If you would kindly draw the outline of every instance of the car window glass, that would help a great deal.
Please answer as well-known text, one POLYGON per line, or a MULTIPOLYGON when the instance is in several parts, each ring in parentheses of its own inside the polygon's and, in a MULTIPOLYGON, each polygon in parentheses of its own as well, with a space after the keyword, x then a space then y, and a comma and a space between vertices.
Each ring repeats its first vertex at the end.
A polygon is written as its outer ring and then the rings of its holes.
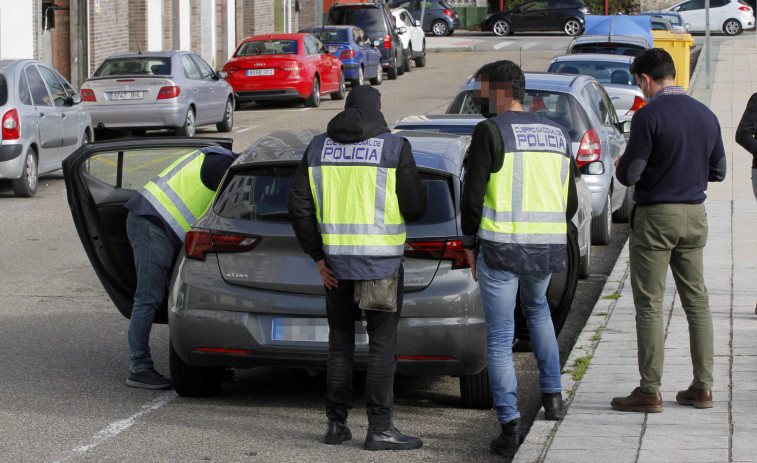
POLYGON ((367 33, 376 32, 384 32, 386 28, 382 14, 378 8, 372 7, 365 8, 358 6, 346 6, 348 7, 332 8, 327 16, 326 24, 347 25, 357 25, 367 33))
POLYGON ((571 74, 589 75, 593 77, 603 84, 610 83, 630 85, 636 86, 636 79, 630 72, 630 61, 620 62, 584 60, 572 60, 568 61, 557 61, 550 64, 548 72, 571 74))
POLYGON ((62 84, 51 70, 43 66, 37 66, 52 95, 55 106, 64 106, 67 100, 67 94, 62 84))
POLYGON ((19 101, 23 104, 28 105, 32 104, 28 83, 26 77, 24 73, 20 73, 19 76, 19 82, 18 91, 19 101))
POLYGON ((522 11, 532 11, 543 10, 547 9, 548 5, 549 4, 545 1, 533 1, 535 2, 530 2, 523 5, 522 7, 522 11))
POLYGON ((4 74, 0 74, 0 106, 6 105, 8 98, 8 86, 6 78, 4 74))
POLYGON ((202 78, 199 70, 194 62, 189 55, 184 55, 181 57, 181 61, 185 76, 189 79, 198 80, 202 78))
POLYGON ((106 59, 100 67, 93 73, 93 77, 103 77, 120 75, 137 74, 169 75, 171 72, 170 57, 130 57, 128 58, 120 58, 106 59))
POLYGON ((35 66, 28 66, 25 71, 29 85, 33 103, 38 106, 52 106, 52 102, 47 89, 40 75, 35 66))
MULTIPOLYGON (((452 10, 452 6, 444 0, 441 0, 439 3, 443 8, 452 10)), ((427 1, 427 6, 426 8, 428 9, 433 7, 433 2, 431 1, 427 1)))
POLYGON ((587 85, 581 92, 590 104, 592 109, 602 124, 606 125, 610 124, 609 115, 609 110, 606 103, 602 98, 596 87, 593 85, 587 85))
POLYGON ((194 148, 151 148, 149 149, 137 149, 121 151, 105 151, 93 156, 82 164, 82 172, 88 177, 93 178, 109 186, 137 190, 141 188, 181 157, 197 150, 194 148), (123 166, 119 176, 118 165, 123 166))
MULTIPOLYGON (((411 2, 407 1, 396 4, 394 4, 393 7, 399 7, 404 8, 409 10, 412 9, 411 6, 411 2)), ((412 2, 415 4, 417 4, 417 2, 412 2)))
POLYGON ((306 52, 306 54, 310 56, 317 55, 321 53, 321 51, 316 42, 318 40, 313 36, 306 36, 304 40, 306 52))
POLYGON ((215 72, 213 70, 202 58, 197 55, 191 55, 193 60, 194 60, 200 71, 201 75, 204 80, 214 80, 215 76, 215 72))
POLYGON ((731 1, 729 0, 710 0, 710 7, 713 8, 726 6, 731 1))
POLYGON ((606 92, 601 85, 595 82, 596 83, 592 83, 593 86, 600 98, 600 108, 603 112, 602 111, 603 119, 603 124, 608 125, 613 125, 618 122, 616 114, 614 108, 610 99, 606 92))
POLYGON ((703 9, 704 7, 704 0, 691 0, 691 1, 681 4, 681 10, 684 11, 690 11, 694 10, 703 9))

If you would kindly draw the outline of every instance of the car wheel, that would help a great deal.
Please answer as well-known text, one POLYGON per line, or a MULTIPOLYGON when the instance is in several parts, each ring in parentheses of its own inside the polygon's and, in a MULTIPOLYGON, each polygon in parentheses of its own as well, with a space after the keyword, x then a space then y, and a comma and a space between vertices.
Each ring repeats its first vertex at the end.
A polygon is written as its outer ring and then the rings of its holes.
POLYGON ((612 208, 611 199, 611 192, 608 193, 605 204, 599 216, 592 218, 592 244, 606 245, 610 242, 611 234, 612 216, 611 212, 612 208))
POLYGON ((498 19, 493 25, 492 29, 495 35, 500 36, 507 36, 511 34, 511 28, 509 22, 503 19, 498 19))
POLYGON ((91 133, 88 130, 83 133, 81 141, 79 147, 86 145, 93 142, 91 141, 93 141, 91 133))
POLYGON ((581 25, 579 21, 575 19, 570 19, 565 22, 564 27, 564 31, 566 35, 573 36, 579 35, 581 33, 582 29, 581 25))
POLYGON ((383 81, 383 70, 381 65, 379 62, 379 64, 376 71, 376 75, 375 77, 370 79, 371 86, 372 85, 380 85, 383 81))
POLYGON ((344 72, 340 70, 340 74, 339 85, 338 90, 335 92, 330 94, 331 100, 341 100, 345 98, 346 92, 346 84, 344 72))
POLYGON ((631 212, 633 208, 634 204, 633 195, 634 191, 634 187, 632 186, 626 188, 626 192, 621 207, 613 213, 613 221, 619 223, 626 223, 630 220, 631 212))
POLYGON ((320 103, 320 85, 319 80, 317 76, 315 76, 313 82, 311 91, 311 95, 306 99, 305 99, 304 103, 306 107, 318 107, 320 103))
POLYGON ((731 36, 740 34, 743 30, 741 24, 738 20, 734 19, 728 19, 723 26, 723 30, 726 34, 731 36))
POLYGON ((587 251, 584 256, 580 257, 579 268, 579 278, 582 279, 588 278, 590 274, 591 254, 591 243, 587 241, 587 251))
POLYGON ((187 112, 185 120, 184 125, 176 129, 176 134, 179 136, 194 137, 196 132, 196 125, 194 109, 190 107, 187 112))
POLYGON ((220 391, 224 369, 221 367, 198 367, 190 365, 185 362, 180 358, 171 343, 169 347, 169 365, 170 373, 174 388, 177 394, 184 397, 211 397, 217 395, 220 391))
POLYGON ((395 57, 390 65, 387 71, 387 75, 388 79, 393 80, 397 79, 398 73, 397 65, 397 61, 395 57))
POLYGON ((407 51, 404 55, 403 66, 405 72, 409 72, 412 70, 411 65, 411 58, 413 51, 411 47, 412 46, 410 46, 407 51))
POLYGON ((226 103, 224 117, 222 121, 216 124, 217 130, 219 132, 231 132, 233 125, 233 107, 232 98, 229 98, 226 103))
POLYGON ((424 41, 421 55, 415 58, 415 63, 416 67, 420 68, 425 67, 426 63, 426 58, 425 41, 424 41))
POLYGON ((471 375, 463 375, 459 377, 460 389, 460 393, 463 406, 467 408, 485 410, 493 408, 493 397, 491 391, 488 373, 488 369, 484 368, 481 372, 471 375))
POLYGON ((431 30, 433 34, 438 37, 444 36, 448 35, 449 31, 449 27, 448 27, 446 22, 442 20, 437 20, 432 23, 431 30))
POLYGON ((35 148, 29 147, 27 151, 23 170, 20 177, 12 181, 12 185, 15 195, 19 197, 31 197, 36 193, 38 186, 38 166, 35 148))
POLYGON ((358 75, 356 79, 351 80, 351 86, 354 87, 365 84, 364 83, 364 75, 362 65, 358 70, 358 75))
POLYGON ((404 52, 402 58, 398 56, 396 56, 395 61, 397 69, 397 74, 400 75, 404 75, 405 71, 404 64, 404 52))

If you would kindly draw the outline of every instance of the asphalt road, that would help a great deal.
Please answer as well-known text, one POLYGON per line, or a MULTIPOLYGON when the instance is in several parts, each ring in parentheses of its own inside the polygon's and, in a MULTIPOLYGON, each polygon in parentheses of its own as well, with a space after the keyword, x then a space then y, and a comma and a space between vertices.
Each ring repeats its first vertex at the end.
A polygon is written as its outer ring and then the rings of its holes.
MULTIPOLYGON (((400 430, 424 438, 424 448, 410 452, 367 452, 360 449, 367 426, 362 398, 362 375, 356 375, 355 404, 349 423, 355 438, 341 446, 325 446, 319 442, 326 420, 322 409, 326 378, 302 370, 266 368, 241 371, 212 399, 182 399, 173 392, 132 389, 123 385, 129 364, 126 341, 127 321, 115 309, 92 270, 80 244, 68 208, 65 188, 60 173, 41 178, 38 195, 31 199, 14 198, 8 183, 0 183, 0 274, 0 462, 152 462, 427 461, 503 461, 487 452, 489 440, 499 431, 493 411, 470 410, 460 407, 458 379, 442 377, 421 378, 397 377, 395 389, 395 423, 400 430)), ((429 53, 428 66, 382 84, 383 110, 389 124, 406 115, 443 112, 463 80, 479 66, 494 59, 520 60, 525 70, 542 70, 555 52, 549 50, 503 51, 484 53, 429 53)), ((239 152, 268 131, 292 127, 323 127, 344 105, 327 97, 318 109, 305 109, 300 105, 253 106, 235 113, 234 148, 239 152)), ((565 356, 589 313, 627 235, 627 226, 618 226, 610 245, 593 248, 592 277, 580 282, 573 310, 559 339, 565 356)), ((515 355, 519 384, 519 407, 528 425, 539 410, 536 367, 530 352, 515 355)), ((168 332, 165 326, 154 327, 151 345, 158 370, 167 373, 168 332)), ((219 136, 212 127, 199 130, 200 136, 219 136)))

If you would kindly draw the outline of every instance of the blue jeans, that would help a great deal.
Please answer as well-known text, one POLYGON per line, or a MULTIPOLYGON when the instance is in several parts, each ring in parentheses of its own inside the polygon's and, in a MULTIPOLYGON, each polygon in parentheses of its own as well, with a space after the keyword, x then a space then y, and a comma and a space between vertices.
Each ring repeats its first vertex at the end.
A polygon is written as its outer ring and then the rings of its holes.
POLYGON ((128 342, 130 350, 131 370, 140 370, 154 367, 149 348, 149 338, 156 311, 161 307, 167 293, 168 285, 176 254, 176 249, 167 237, 163 228, 157 226, 142 216, 129 212, 126 223, 127 234, 133 250, 137 277, 137 286, 134 298, 134 303, 128 329, 128 342))
POLYGON ((503 424, 521 416, 517 408, 517 382, 512 355, 514 332, 514 312, 519 284, 521 307, 527 321, 534 353, 539 369, 540 393, 561 392, 560 357, 559 350, 546 297, 546 293, 551 277, 551 273, 528 272, 519 274, 504 270, 492 269, 486 266, 483 255, 479 252, 476 262, 476 269, 483 304, 487 334, 487 356, 488 372, 499 424, 503 424))

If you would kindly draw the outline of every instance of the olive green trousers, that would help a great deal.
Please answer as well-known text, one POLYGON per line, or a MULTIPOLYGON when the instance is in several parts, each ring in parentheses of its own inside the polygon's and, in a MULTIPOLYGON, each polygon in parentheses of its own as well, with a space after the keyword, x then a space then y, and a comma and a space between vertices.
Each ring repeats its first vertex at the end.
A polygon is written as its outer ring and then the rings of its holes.
POLYGON ((713 381, 713 367, 714 335, 708 295, 703 274, 703 250, 707 240, 708 230, 707 217, 704 204, 662 204, 635 208, 631 223, 632 230, 629 241, 630 275, 636 315, 639 372, 641 377, 640 388, 644 393, 656 393, 660 389, 663 370, 665 336, 662 305, 665 291, 667 268, 671 269, 679 296, 688 321, 690 340, 690 350, 693 368, 693 386, 702 389, 711 388, 713 381))

